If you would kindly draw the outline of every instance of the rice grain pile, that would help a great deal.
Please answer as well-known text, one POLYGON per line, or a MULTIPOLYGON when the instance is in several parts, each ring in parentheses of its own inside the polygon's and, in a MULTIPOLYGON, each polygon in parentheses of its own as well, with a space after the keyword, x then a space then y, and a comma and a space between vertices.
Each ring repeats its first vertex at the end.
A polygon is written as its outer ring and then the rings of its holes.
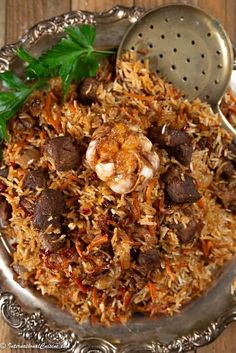
POLYGON ((68 311, 80 322, 89 319, 92 324, 99 322, 105 325, 124 323, 136 312, 153 316, 161 313, 169 315, 179 312, 184 305, 204 292, 216 277, 218 269, 236 253, 236 200, 225 200, 224 193, 231 189, 231 195, 236 188, 235 170, 227 175, 225 165, 235 168, 236 154, 231 143, 232 137, 220 127, 220 121, 208 105, 197 99, 191 103, 182 97, 180 92, 148 69, 148 63, 141 63, 128 53, 120 63, 117 77, 112 80, 112 75, 106 67, 98 75, 99 84, 96 101, 90 105, 79 102, 78 87, 73 85, 66 101, 62 103, 59 79, 52 80, 50 92, 35 92, 15 119, 11 121, 9 128, 10 138, 4 149, 3 160, 8 170, 8 176, 1 176, 1 196, 11 205, 11 217, 5 233, 14 240, 13 268, 16 272, 16 279, 24 286, 32 286, 58 300, 59 305, 68 311), (85 154, 94 132, 105 123, 120 121, 137 126, 147 137, 153 128, 174 129, 186 132, 191 139, 192 153, 190 165, 181 163, 170 148, 164 148, 154 141, 154 148, 160 159, 160 166, 157 172, 142 189, 123 194, 114 193, 87 164, 85 154), (60 227, 52 234, 48 228, 41 232, 35 225, 35 211, 45 188, 57 190, 63 198, 65 207, 53 215, 55 222, 60 222, 60 227), (185 175, 190 175, 200 195, 195 202, 174 203, 166 191, 169 185, 164 177, 172 164, 185 175), (48 141, 59 136, 71 136, 81 157, 77 167, 69 170, 59 170, 46 147, 48 141), (47 174, 47 180, 43 186, 34 189, 27 187, 26 178, 28 173, 39 169, 47 174), (184 231, 189 225, 193 227, 191 236, 186 239, 184 231), (52 248, 53 240, 57 247, 52 248))

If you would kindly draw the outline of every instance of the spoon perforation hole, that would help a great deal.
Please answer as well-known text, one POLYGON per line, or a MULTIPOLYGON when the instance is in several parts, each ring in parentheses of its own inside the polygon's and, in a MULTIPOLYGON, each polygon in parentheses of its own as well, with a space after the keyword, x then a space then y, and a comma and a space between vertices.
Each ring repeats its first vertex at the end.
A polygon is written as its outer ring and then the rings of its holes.
POLYGON ((201 72, 203 76, 204 74, 205 76, 206 72, 204 70, 201 72))
POLYGON ((195 41, 193 39, 191 42, 192 45, 195 45, 195 41))
POLYGON ((222 51, 218 50, 216 52, 217 55, 220 55, 222 53, 220 52, 222 51))
POLYGON ((205 97, 205 99, 209 99, 211 97, 207 94, 205 97))
POLYGON ((211 37, 211 33, 209 31, 207 34, 208 37, 211 37))
POLYGON ((165 18, 165 22, 168 23, 169 21, 169 19, 167 18, 165 18))
POLYGON ((219 80, 217 79, 213 82, 216 84, 220 83, 219 82, 219 80))
POLYGON ((201 58, 205 58, 205 55, 203 54, 201 54, 201 58))
POLYGON ((132 51, 135 51, 135 47, 133 45, 131 48, 132 51))
POLYGON ((149 46, 150 50, 151 49, 153 48, 153 44, 150 43, 149 46))
POLYGON ((161 36, 161 39, 165 39, 165 35, 163 33, 161 36))
POLYGON ((220 69, 222 69, 223 65, 222 67, 222 64, 218 64, 217 68, 220 69))
POLYGON ((154 29, 154 27, 151 23, 150 28, 150 29, 154 29))
POLYGON ((137 35, 141 38, 144 36, 142 35, 144 34, 140 33, 137 35))
POLYGON ((173 65, 171 67, 172 70, 175 70, 177 68, 175 67, 177 66, 173 65))
POLYGON ((140 60, 143 65, 144 63, 144 59, 142 59, 140 60))
POLYGON ((177 33, 177 38, 180 38, 181 36, 181 34, 179 33, 177 33))
POLYGON ((173 52, 177 52, 177 48, 173 48, 173 52))
POLYGON ((163 54, 159 54, 159 56, 161 59, 165 56, 163 54))
POLYGON ((158 69, 156 69, 156 73, 159 74, 160 72, 160 70, 158 69))
POLYGON ((187 77, 185 75, 183 78, 183 81, 187 82, 185 81, 187 81, 187 77))
POLYGON ((200 87, 196 86, 193 88, 197 91, 200 89, 198 88, 200 87))
POLYGON ((184 21, 184 16, 181 16, 180 19, 181 22, 184 21))
POLYGON ((190 63, 190 58, 187 58, 186 61, 188 63, 190 63))

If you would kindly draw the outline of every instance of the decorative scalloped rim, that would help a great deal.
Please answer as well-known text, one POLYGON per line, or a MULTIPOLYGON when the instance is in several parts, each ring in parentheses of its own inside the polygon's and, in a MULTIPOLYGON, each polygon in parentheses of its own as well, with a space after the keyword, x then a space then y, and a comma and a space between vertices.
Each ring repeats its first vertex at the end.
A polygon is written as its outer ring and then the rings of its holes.
MULTIPOLYGON (((81 353, 182 353, 205 345, 216 339, 229 323, 236 320, 236 305, 222 315, 202 331, 195 331, 188 335, 180 337, 167 344, 163 344, 157 339, 151 342, 141 344, 114 345, 103 339, 96 337, 80 337, 70 330, 50 328, 40 310, 33 313, 27 313, 23 309, 17 302, 13 294, 5 292, 0 288, 0 310, 4 319, 9 326, 16 330, 19 335, 35 343, 40 348, 48 348, 55 349, 62 352, 81 353)), ((104 22, 109 23, 126 18, 132 23, 136 21, 144 14, 145 10, 138 7, 134 7, 130 8, 122 6, 116 6, 106 12, 98 13, 94 13, 83 11, 75 11, 67 13, 39 23, 33 27, 17 42, 11 45, 7 45, 0 50, 0 71, 4 71, 8 69, 15 56, 14 51, 23 44, 26 48, 36 43, 40 37, 48 34, 52 35, 62 32, 65 27, 80 23, 93 23, 104 22)))

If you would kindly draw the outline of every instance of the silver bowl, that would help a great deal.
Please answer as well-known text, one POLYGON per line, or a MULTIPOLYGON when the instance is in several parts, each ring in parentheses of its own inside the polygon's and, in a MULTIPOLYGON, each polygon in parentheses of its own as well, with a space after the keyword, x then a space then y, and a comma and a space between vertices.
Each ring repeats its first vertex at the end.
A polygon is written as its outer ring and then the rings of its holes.
MULTIPOLYGON (((3 235, 0 235, 0 306, 2 315, 7 324, 16 330, 18 334, 35 343, 38 348, 51 348, 58 351, 84 353, 164 353, 185 352, 207 344, 215 340, 228 324, 236 319, 236 269, 236 259, 234 259, 224 267, 212 286, 205 295, 185 306, 181 312, 171 317, 161 316, 155 319, 151 319, 138 315, 131 319, 126 326, 116 325, 106 328, 100 325, 91 326, 87 323, 79 324, 66 312, 59 308, 56 302, 50 298, 42 295, 34 290, 22 288, 13 278, 13 273, 10 266, 11 262, 11 257, 3 235)), ((130 25, 138 19, 144 13, 144 9, 135 7, 129 8, 117 6, 107 12, 101 13, 94 13, 79 11, 72 12, 41 22, 29 30, 17 43, 3 47, 0 51, 0 70, 4 71, 12 67, 21 75, 22 65, 15 56, 14 52, 16 48, 22 45, 35 55, 39 54, 57 41, 62 35, 63 29, 67 26, 86 22, 96 24, 97 28, 97 45, 101 47, 111 47, 118 46, 123 35, 130 25)))

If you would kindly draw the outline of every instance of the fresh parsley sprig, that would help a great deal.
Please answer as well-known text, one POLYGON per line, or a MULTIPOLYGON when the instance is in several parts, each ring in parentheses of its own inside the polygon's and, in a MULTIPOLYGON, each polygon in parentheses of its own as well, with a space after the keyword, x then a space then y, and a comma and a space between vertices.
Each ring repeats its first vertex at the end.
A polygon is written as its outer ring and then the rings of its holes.
POLYGON ((114 53, 114 50, 104 51, 98 50, 93 47, 96 36, 96 30, 95 26, 85 24, 79 27, 69 27, 65 29, 66 35, 55 45, 44 53, 38 58, 34 58, 22 47, 18 49, 16 53, 20 59, 28 64, 24 72, 25 78, 25 82, 16 75, 10 71, 0 73, 0 79, 7 91, 0 92, 0 139, 7 139, 7 123, 17 112, 22 106, 25 101, 34 90, 39 89, 51 78, 58 76, 62 78, 62 84, 63 98, 68 92, 71 81, 78 82, 84 78, 95 76, 98 70, 100 60, 114 53))

